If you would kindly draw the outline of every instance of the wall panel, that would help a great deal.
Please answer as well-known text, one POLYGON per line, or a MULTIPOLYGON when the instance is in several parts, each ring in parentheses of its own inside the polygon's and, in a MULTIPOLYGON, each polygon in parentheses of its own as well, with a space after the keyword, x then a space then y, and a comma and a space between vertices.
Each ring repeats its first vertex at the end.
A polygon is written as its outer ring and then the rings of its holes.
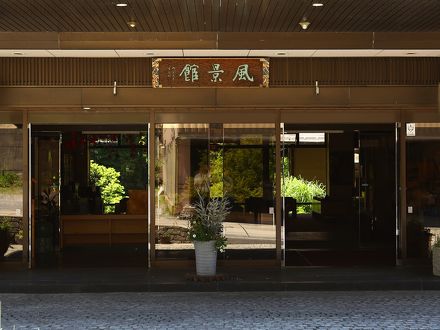
MULTIPOLYGON (((271 58, 270 63, 270 87, 313 86, 317 80, 320 86, 366 86, 401 85, 436 86, 440 81, 440 57, 410 58, 365 57, 361 58, 271 58)), ((0 58, 0 86, 79 87, 77 86, 96 87, 112 86, 115 80, 120 87, 151 87, 151 58, 9 58, 0 58)))
POLYGON ((114 81, 117 81, 118 86, 151 86, 151 59, 147 58, 0 58, 0 86, 67 86, 71 87, 80 86, 89 86, 93 87, 102 86, 112 86, 114 81))

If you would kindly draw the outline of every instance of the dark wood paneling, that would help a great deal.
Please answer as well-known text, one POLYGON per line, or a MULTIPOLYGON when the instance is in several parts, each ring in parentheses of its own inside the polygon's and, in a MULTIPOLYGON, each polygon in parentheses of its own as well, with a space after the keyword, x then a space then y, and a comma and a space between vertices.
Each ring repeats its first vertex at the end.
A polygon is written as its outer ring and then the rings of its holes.
POLYGON ((211 32, 183 33, 167 32, 168 33, 158 32, 149 33, 141 32, 121 32, 107 33, 89 32, 85 33, 77 32, 63 32, 59 34, 59 48, 62 49, 211 49, 216 48, 217 42, 217 35, 211 32))
POLYGON ((270 78, 270 87, 283 86, 289 86, 314 85, 317 80, 320 86, 325 85, 422 85, 437 86, 440 80, 440 58, 433 57, 429 58, 383 58, 380 57, 376 58, 272 58, 270 64, 271 71, 270 78))
POLYGON ((440 31, 440 0, 370 0, 366 1, 340 0, 324 0, 325 6, 321 8, 311 7, 312 1, 274 0, 127 0, 128 6, 123 8, 115 7, 115 1, 105 0, 96 1, 84 0, 15 0, 13 1, 0 1, 0 31, 34 31, 117 32, 143 31, 162 32, 206 31, 237 32, 289 32, 302 31, 298 23, 304 15, 311 23, 308 31, 314 32, 379 31, 440 31), (130 28, 126 22, 135 20, 136 28, 130 28))
POLYGON ((263 32, 113 32, 51 32, 47 33, 37 32, 0 32, 0 49, 74 49, 78 50, 89 49, 93 50, 100 49, 195 49, 277 49, 281 50, 314 49, 410 49, 418 50, 425 49, 440 49, 440 32, 419 32, 403 33, 381 32, 263 32))
MULTIPOLYGON (((438 32, 411 33, 407 32, 404 33, 399 32, 381 32, 375 33, 374 40, 374 48, 379 49, 436 49, 440 48, 440 38, 438 32)), ((440 16, 440 12, 438 12, 439 18, 440 16)), ((440 6, 440 1, 438 3, 440 6)))
POLYGON ((240 108, 247 109, 310 108, 347 109, 351 108, 396 109, 412 108, 437 110, 437 87, 409 87, 405 86, 379 87, 342 87, 322 87, 320 94, 316 96, 314 87, 243 89, 225 88, 219 89, 199 88, 191 89, 185 88, 163 89, 137 87, 125 88, 120 88, 117 95, 112 95, 112 87, 62 88, 8 87, 0 88, 0 110, 9 110, 13 108, 57 109, 70 108, 80 110, 84 106, 91 106, 94 112, 104 108, 122 109, 135 108, 149 109, 154 108, 168 109, 172 108, 187 109, 197 108, 228 109, 240 108))
POLYGON ((374 48, 374 34, 366 32, 336 33, 322 33, 318 32, 312 33, 308 32, 296 33, 292 33, 280 32, 276 33, 264 32, 256 32, 252 33, 246 32, 230 32, 226 33, 220 32, 218 36, 218 48, 221 49, 369 49, 374 48))
MULTIPOLYGON (((270 63, 270 87, 301 86, 314 86, 317 80, 321 86, 364 86, 393 85, 437 86, 440 81, 440 58, 379 58, 271 58, 270 63)), ((0 86, 63 86, 67 87, 84 86, 112 86, 115 80, 118 86, 151 87, 151 59, 147 58, 0 58, 0 86)))
POLYGON ((0 85, 5 86, 113 86, 113 82, 116 81, 118 86, 151 86, 151 59, 147 58, 40 58, 0 58, 0 85))
POLYGON ((23 32, 18 33, 14 32, 0 32, 0 48, 3 49, 59 49, 59 34, 54 32, 29 32, 31 33, 23 32))

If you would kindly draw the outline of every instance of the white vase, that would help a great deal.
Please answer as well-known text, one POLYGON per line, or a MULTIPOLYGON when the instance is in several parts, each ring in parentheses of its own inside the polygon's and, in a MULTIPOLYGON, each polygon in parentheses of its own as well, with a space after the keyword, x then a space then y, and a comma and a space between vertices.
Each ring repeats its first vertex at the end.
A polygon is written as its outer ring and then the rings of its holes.
POLYGON ((432 258, 433 270, 433 274, 437 276, 440 276, 440 247, 433 247, 432 252, 432 258))
POLYGON ((212 240, 213 241, 194 241, 195 252, 196 260, 196 271, 197 275, 202 276, 215 276, 216 272, 217 253, 215 245, 216 241, 212 240))

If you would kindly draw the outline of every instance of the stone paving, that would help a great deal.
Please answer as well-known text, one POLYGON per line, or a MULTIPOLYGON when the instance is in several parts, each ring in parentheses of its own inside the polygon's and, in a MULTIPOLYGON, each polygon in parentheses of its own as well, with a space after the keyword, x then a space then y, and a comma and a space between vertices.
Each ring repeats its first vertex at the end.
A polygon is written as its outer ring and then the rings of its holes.
POLYGON ((0 294, 3 308, 3 330, 17 329, 440 329, 440 291, 404 291, 394 292, 390 291, 326 292, 303 292, 184 293, 111 293, 89 294, 0 294))

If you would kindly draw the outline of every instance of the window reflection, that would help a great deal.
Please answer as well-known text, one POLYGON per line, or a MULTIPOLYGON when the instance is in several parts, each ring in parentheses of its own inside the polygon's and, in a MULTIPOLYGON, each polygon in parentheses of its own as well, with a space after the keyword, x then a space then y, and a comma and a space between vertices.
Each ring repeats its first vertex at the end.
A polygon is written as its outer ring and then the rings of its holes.
POLYGON ((440 238, 440 141, 438 138, 440 130, 434 127, 423 127, 423 124, 417 124, 416 131, 416 137, 412 138, 408 138, 407 149, 407 203, 408 207, 407 224, 407 252, 409 258, 429 258, 430 254, 430 249, 435 239, 440 238))
POLYGON ((13 124, 0 124, 0 226, 0 258, 9 261, 20 261, 22 257, 24 233, 23 220, 22 216, 23 212, 22 207, 23 203, 22 184, 22 129, 13 124))
POLYGON ((206 197, 221 197, 228 198, 232 206, 232 210, 224 226, 228 244, 225 258, 273 258, 275 248, 275 225, 273 212, 269 212, 274 205, 274 180, 275 166, 274 143, 274 124, 164 124, 156 126, 156 156, 157 160, 156 169, 156 252, 158 258, 193 258, 193 246, 187 237, 187 215, 191 212, 192 204, 197 200, 197 191, 206 197), (258 250, 258 254, 251 252, 258 250))
POLYGON ((88 132, 75 132, 63 134, 63 154, 64 166, 63 170, 62 209, 63 214, 147 214, 147 165, 147 139, 146 132, 114 132, 110 133, 88 132))

